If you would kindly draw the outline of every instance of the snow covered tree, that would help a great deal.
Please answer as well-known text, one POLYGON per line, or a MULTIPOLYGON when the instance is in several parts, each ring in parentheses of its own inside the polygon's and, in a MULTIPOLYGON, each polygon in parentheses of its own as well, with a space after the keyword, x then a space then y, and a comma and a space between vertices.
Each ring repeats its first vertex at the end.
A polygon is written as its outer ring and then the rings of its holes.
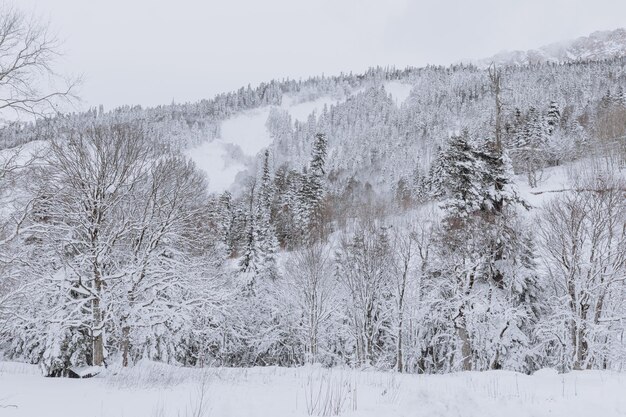
POLYGON ((469 137, 466 134, 450 138, 447 150, 443 153, 439 162, 440 170, 438 177, 439 184, 443 185, 445 192, 445 202, 444 207, 449 214, 448 221, 453 222, 463 222, 476 212, 480 210, 484 203, 484 195, 483 182, 484 171, 473 147, 469 141, 469 137))
POLYGON ((332 257, 328 246, 320 243, 315 243, 293 253, 287 261, 285 278, 286 282, 284 295, 286 305, 293 304, 293 313, 300 325, 298 327, 299 342, 304 346, 305 362, 316 363, 329 354, 329 333, 330 317, 335 308, 336 296, 332 257))
POLYGON ((434 304, 437 312, 452 321, 459 345, 461 359, 460 369, 467 370, 478 368, 501 368, 501 352, 507 352, 517 345, 527 343, 528 337, 520 330, 527 318, 528 311, 520 307, 518 291, 526 287, 517 284, 513 266, 520 259, 519 232, 515 227, 515 206, 521 203, 512 185, 511 168, 503 149, 488 141, 479 146, 471 143, 466 136, 451 138, 448 150, 444 152, 441 163, 442 179, 445 189, 443 207, 445 211, 443 226, 436 248, 439 261, 432 273, 445 278, 437 291, 442 296, 448 297, 452 302, 448 304, 434 304), (475 344, 490 340, 491 346, 483 346, 479 349, 475 344), (477 357, 477 351, 487 355, 483 357, 477 357), (485 296, 487 301, 478 301, 485 296))
POLYGON ((555 101, 551 101, 547 113, 546 120, 548 127, 548 134, 552 134, 559 126, 561 118, 561 113, 558 105, 555 101))
POLYGON ((406 306, 413 284, 413 279, 416 272, 416 261, 418 257, 418 248, 416 231, 411 230, 410 226, 406 226, 401 230, 394 230, 391 245, 391 260, 390 264, 392 276, 394 294, 395 306, 396 350, 396 360, 395 367, 398 372, 404 372, 405 366, 404 356, 405 348, 404 343, 406 306))
POLYGON ((519 131, 514 146, 511 151, 515 158, 518 160, 522 170, 526 172, 529 185, 533 188, 537 186, 540 179, 541 170, 545 167, 547 157, 546 153, 549 137, 549 133, 551 128, 547 123, 545 118, 535 107, 531 107, 528 112, 523 128, 519 131))
POLYGON ((265 150, 260 183, 260 187, 255 210, 255 240, 258 247, 257 253, 259 257, 257 266, 259 273, 265 277, 273 280, 277 277, 276 264, 276 253, 278 249, 278 243, 274 226, 271 220, 271 209, 274 196, 274 192, 269 163, 269 151, 265 150))
POLYGON ((86 129, 79 129, 66 139, 58 139, 52 142, 47 175, 52 180, 48 182, 55 220, 52 227, 65 230, 70 237, 59 242, 62 246, 57 249, 69 254, 62 259, 64 268, 62 279, 67 280, 80 297, 67 300, 76 305, 70 310, 80 315, 74 320, 81 320, 81 326, 87 329, 92 342, 92 364, 98 366, 103 365, 106 357, 107 328, 110 323, 109 304, 114 298, 110 291, 113 282, 125 274, 118 267, 116 252, 122 238, 128 231, 124 215, 120 211, 122 202, 148 175, 150 163, 150 153, 147 147, 143 129, 139 126, 128 124, 118 124, 110 126, 93 126, 86 129))
POLYGON ((623 366, 624 353, 621 338, 624 330, 622 322, 625 306, 623 296, 626 267, 626 236, 624 226, 626 219, 626 206, 624 202, 624 182, 609 172, 594 170, 573 184, 573 190, 555 198, 546 205, 541 221, 541 250, 545 254, 542 258, 547 270, 550 288, 555 302, 550 320, 551 327, 542 329, 547 341, 552 341, 565 369, 617 369, 623 366))
MULTIPOLYGON (((189 230, 197 227, 191 220, 205 210, 206 183, 193 164, 177 154, 161 158, 152 166, 144 184, 138 185, 133 196, 125 201, 128 232, 123 238, 128 248, 115 256, 118 263, 123 263, 125 272, 118 285, 125 297, 112 302, 113 315, 118 319, 121 327, 120 348, 124 366, 128 366, 131 347, 141 352, 147 349, 146 343, 157 344, 152 340, 164 328, 175 334, 179 325, 190 318, 193 309, 203 301, 191 293, 194 274, 199 274, 198 266, 210 261, 203 256, 193 257, 191 247, 208 247, 212 244, 205 238, 202 242, 196 238, 201 232, 189 230)), ((167 360, 174 350, 163 337, 159 343, 153 359, 167 360)))
POLYGON ((251 180, 249 197, 250 205, 249 221, 243 257, 240 263, 243 272, 251 272, 255 275, 274 280, 277 276, 275 255, 278 249, 278 242, 275 229, 271 217, 271 212, 274 195, 273 184, 269 164, 269 152, 265 151, 260 180, 251 180))
POLYGON ((324 236, 324 199, 326 194, 325 179, 325 161, 327 153, 327 140, 325 134, 319 133, 315 135, 309 169, 305 174, 301 185, 300 196, 300 204, 298 216, 304 227, 304 231, 308 237, 314 241, 324 236))
POLYGON ((344 236, 336 256, 337 270, 337 278, 347 292, 348 302, 346 314, 353 330, 354 345, 354 363, 358 365, 374 365, 388 354, 387 349, 393 350, 392 345, 386 339, 390 339, 391 313, 392 309, 390 303, 392 290, 391 267, 391 250, 389 238, 385 229, 372 226, 372 228, 359 228, 352 237, 344 236))

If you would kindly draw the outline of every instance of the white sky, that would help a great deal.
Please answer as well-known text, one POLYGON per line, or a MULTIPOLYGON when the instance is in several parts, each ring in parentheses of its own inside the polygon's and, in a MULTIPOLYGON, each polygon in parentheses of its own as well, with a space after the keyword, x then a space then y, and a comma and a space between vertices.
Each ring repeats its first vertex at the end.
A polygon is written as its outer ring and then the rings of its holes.
POLYGON ((59 68, 66 72, 83 75, 84 82, 80 92, 84 107, 103 104, 108 108, 124 104, 156 105, 198 100, 245 85, 282 77, 300 78, 322 74, 333 75, 342 72, 361 72, 373 65, 420 66, 428 63, 446 64, 468 58, 483 58, 502 50, 527 49, 588 34, 596 30, 606 30, 626 26, 626 0, 263 0, 18 0, 17 6, 48 19, 54 29, 64 41, 65 54, 59 68))

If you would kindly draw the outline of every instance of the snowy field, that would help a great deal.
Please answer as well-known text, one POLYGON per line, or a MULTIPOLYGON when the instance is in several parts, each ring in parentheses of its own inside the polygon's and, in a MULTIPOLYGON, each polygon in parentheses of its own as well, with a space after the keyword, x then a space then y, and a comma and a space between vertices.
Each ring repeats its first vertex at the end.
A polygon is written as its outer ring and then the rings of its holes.
POLYGON ((595 371, 573 372, 562 376, 551 370, 541 371, 532 376, 502 371, 427 376, 337 369, 330 370, 314 367, 295 368, 207 369, 182 369, 154 363, 143 363, 129 370, 108 369, 106 375, 84 380, 42 378, 34 366, 6 362, 0 364, 0 415, 10 417, 107 417, 266 416, 270 417, 335 415, 379 417, 408 416, 474 416, 478 417, 527 416, 626 416, 626 374, 595 371))

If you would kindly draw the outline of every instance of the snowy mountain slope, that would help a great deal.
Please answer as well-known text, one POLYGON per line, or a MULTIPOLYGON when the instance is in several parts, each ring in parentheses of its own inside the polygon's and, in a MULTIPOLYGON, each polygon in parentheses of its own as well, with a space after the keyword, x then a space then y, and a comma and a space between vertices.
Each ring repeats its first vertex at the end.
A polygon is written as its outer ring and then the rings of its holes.
MULTIPOLYGON (((297 95, 286 95, 282 99, 281 106, 268 106, 239 113, 221 122, 219 138, 209 139, 197 146, 185 151, 207 175, 209 179, 209 189, 214 192, 221 192, 229 189, 236 180, 238 174, 245 173, 254 166, 256 156, 263 150, 272 144, 273 139, 267 127, 268 118, 273 109, 279 109, 288 113, 293 122, 305 123, 313 115, 319 116, 325 107, 329 108, 344 101, 326 95, 310 101, 301 101, 297 95)), ((385 89, 398 106, 405 102, 409 96, 413 86, 404 82, 390 81, 383 84, 385 89)))
POLYGON ((395 81, 392 81, 384 83, 384 87, 386 91, 390 94, 398 106, 405 102, 409 96, 413 88, 412 84, 395 81))
POLYGON ((524 65, 548 62, 556 63, 583 60, 602 60, 626 56, 626 29, 620 28, 612 31, 598 31, 586 36, 572 40, 550 44, 539 48, 526 51, 503 51, 491 57, 475 61, 479 66, 483 67, 493 63, 500 65, 524 65))
POLYGON ((310 114, 314 113, 319 114, 325 105, 335 104, 336 100, 324 96, 313 101, 299 102, 292 96, 285 96, 281 106, 267 106, 242 112, 221 122, 219 137, 205 142, 196 147, 187 150, 186 152, 207 175, 209 179, 209 189, 213 192, 221 192, 229 189, 233 185, 238 174, 246 172, 254 166, 255 157, 272 143, 272 138, 266 124, 272 109, 280 108, 288 113, 294 119, 304 123, 310 114))
POLYGON ((306 122, 309 116, 315 112, 318 116, 326 105, 329 107, 336 104, 340 101, 327 96, 321 97, 312 101, 306 101, 302 102, 298 101, 297 97, 292 95, 284 95, 282 101, 280 108, 288 112, 292 119, 301 122, 306 122))

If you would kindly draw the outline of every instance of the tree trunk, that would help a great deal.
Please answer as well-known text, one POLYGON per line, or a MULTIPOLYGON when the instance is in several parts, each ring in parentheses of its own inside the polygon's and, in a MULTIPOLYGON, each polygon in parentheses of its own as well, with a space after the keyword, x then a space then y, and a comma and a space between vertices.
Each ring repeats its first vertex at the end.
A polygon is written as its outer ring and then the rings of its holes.
POLYGON ((472 368, 471 363, 471 348, 469 334, 466 328, 464 313, 464 308, 462 305, 458 314, 454 321, 457 330, 457 334, 461 342, 461 352, 463 360, 462 370, 467 371, 471 371, 472 368))
POLYGON ((104 342, 103 333, 102 314, 100 306, 100 301, 97 297, 92 301, 93 317, 92 335, 93 343, 92 364, 95 366, 102 366, 104 362, 104 342))
MULTIPOLYGON (((404 284, 400 293, 399 302, 398 330, 397 341, 397 364, 396 362, 398 372, 403 373, 403 312, 404 290, 404 284)), ((406 277, 403 282, 406 283, 406 277)), ((406 270, 405 272, 405 278, 406 276, 406 270)))
POLYGON ((403 372, 403 353, 402 348, 403 338, 402 325, 402 321, 399 322, 400 326, 398 330, 397 351, 397 371, 401 373, 403 372))
POLYGON ((92 328, 93 350, 92 355, 92 364, 95 366, 102 366, 104 362, 104 339, 103 335, 104 331, 103 319, 100 302, 100 298, 102 288, 102 284, 99 271, 96 265, 94 263, 94 287, 96 294, 92 301, 92 315, 93 319, 92 328))
POLYGON ((130 343, 130 328, 127 324, 122 329, 122 339, 121 343, 122 353, 122 363, 123 367, 128 367, 128 362, 130 343))

